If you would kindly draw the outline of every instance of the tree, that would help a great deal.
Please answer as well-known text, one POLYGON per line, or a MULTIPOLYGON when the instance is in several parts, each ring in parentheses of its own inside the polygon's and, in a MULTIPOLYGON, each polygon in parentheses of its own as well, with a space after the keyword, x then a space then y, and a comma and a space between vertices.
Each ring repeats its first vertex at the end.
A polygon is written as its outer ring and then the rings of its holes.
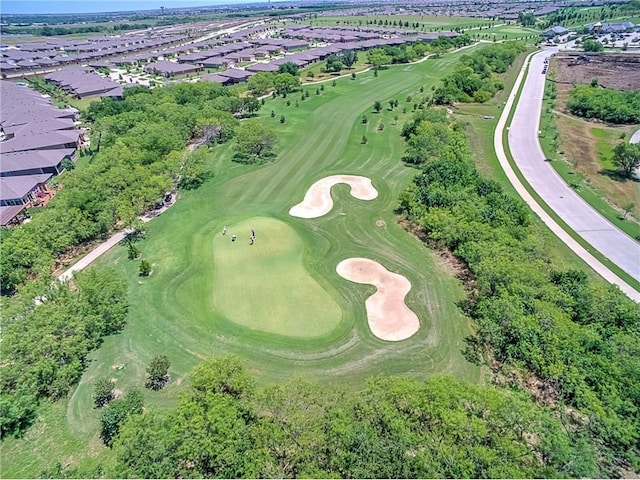
POLYGON ((247 371, 243 363, 236 357, 232 355, 228 355, 224 357, 212 359, 206 361, 195 368, 190 378, 190 384, 192 389, 202 394, 209 392, 218 394, 227 395, 237 398, 250 396, 253 392, 255 387, 253 379, 247 371))
POLYGON ((62 162, 61 166, 63 167, 65 171, 69 171, 74 169, 75 167, 75 163, 69 159, 67 158, 65 158, 62 162))
POLYGON ((356 80, 356 73, 354 72, 352 72, 351 76, 352 80, 356 80))
POLYGON ((368 142, 368 138, 364 135, 363 135, 361 140, 361 144, 367 144, 368 142))
POLYGON ((632 178, 635 172, 640 166, 640 145, 626 142, 622 142, 615 147, 614 150, 613 162, 621 171, 624 177, 628 178, 632 178))
POLYGON ((123 399, 118 399, 110 403, 108 407, 103 412, 101 416, 101 430, 100 437, 107 446, 111 446, 115 438, 118 434, 122 423, 129 416, 142 413, 143 405, 143 395, 139 390, 133 389, 125 395, 123 399))
POLYGON ((380 112, 382 109, 382 105, 381 101, 377 100, 374 103, 373 108, 376 113, 380 113, 380 112))
POLYGON ((281 115, 279 120, 280 122, 280 123, 284 124, 286 121, 286 119, 284 115, 281 115))
POLYGON ((248 78, 247 84, 248 88, 252 95, 258 96, 263 95, 274 88, 274 79, 275 75, 270 72, 260 72, 248 78))
POLYGON ((345 50, 347 51, 343 52, 340 58, 341 62, 348 68, 346 69, 351 69, 354 64, 358 61, 358 57, 357 53, 353 50, 345 50))
POLYGON ((596 40, 591 39, 587 39, 582 42, 583 51, 588 52, 595 52, 593 53, 601 52, 604 50, 604 46, 599 42, 596 40))
POLYGON ((105 378, 98 381, 95 385, 93 398, 95 407, 100 408, 108 404, 114 397, 113 391, 115 387, 114 382, 109 379, 105 378))
POLYGON ((367 51, 367 61, 375 68, 379 68, 385 65, 391 64, 393 60, 391 56, 386 54, 385 50, 381 48, 375 48, 367 51))
POLYGON ((144 277, 149 276, 152 270, 152 268, 150 262, 144 259, 140 261, 139 270, 139 275, 144 277))
POLYGON ((255 113, 259 111, 262 105, 258 99, 252 96, 249 96, 242 98, 242 108, 241 113, 247 116, 251 116, 255 115, 255 113))
MULTIPOLYGON (((273 148, 276 143, 276 138, 274 132, 257 119, 252 119, 241 123, 236 132, 236 142, 235 146, 236 154, 234 157, 236 161, 252 163, 265 159, 273 155, 273 148)), ((290 74, 281 74, 285 76, 290 74)))
POLYGON ((145 385, 146 388, 154 390, 160 390, 165 386, 169 378, 168 371, 170 364, 168 357, 161 355, 155 355, 152 359, 146 370, 147 374, 147 379, 145 385))
POLYGON ((278 72, 282 74, 282 73, 286 73, 290 74, 295 77, 299 77, 299 69, 297 65, 295 63, 291 62, 286 62, 279 66, 279 68, 278 72))
POLYGON ((281 73, 276 75, 274 79, 274 84, 276 92, 281 95, 285 95, 294 91, 299 87, 300 87, 301 83, 299 78, 289 73, 281 73))
POLYGON ((326 62, 325 68, 327 72, 339 72, 344 66, 344 65, 340 58, 336 54, 332 54, 327 57, 326 62))

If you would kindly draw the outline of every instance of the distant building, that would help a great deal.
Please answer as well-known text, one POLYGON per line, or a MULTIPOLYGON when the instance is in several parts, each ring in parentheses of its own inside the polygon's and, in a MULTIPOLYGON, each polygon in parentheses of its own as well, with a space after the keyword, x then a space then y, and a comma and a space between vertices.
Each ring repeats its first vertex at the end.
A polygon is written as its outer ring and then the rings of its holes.
POLYGON ((165 77, 188 74, 198 72, 203 70, 203 67, 189 64, 181 64, 165 61, 160 61, 158 62, 152 63, 144 67, 144 72, 159 74, 165 77))
POLYGON ((634 22, 627 21, 625 22, 617 22, 613 23, 607 22, 598 22, 594 24, 589 27, 589 31, 592 33, 622 33, 633 30, 635 26, 634 22))
POLYGON ((53 176, 62 173, 64 160, 75 161, 77 149, 83 142, 83 131, 76 128, 74 122, 77 116, 76 109, 60 109, 50 104, 50 100, 31 88, 7 81, 0 81, 0 95, 2 99, 2 108, 0 120, 0 222, 2 226, 18 223, 26 216, 25 209, 31 206, 42 204, 53 193, 46 187, 46 182, 53 176))
POLYGON ((561 26, 555 26, 553 27, 543 31, 543 35, 547 38, 553 38, 558 36, 562 36, 567 34, 571 31, 561 26))

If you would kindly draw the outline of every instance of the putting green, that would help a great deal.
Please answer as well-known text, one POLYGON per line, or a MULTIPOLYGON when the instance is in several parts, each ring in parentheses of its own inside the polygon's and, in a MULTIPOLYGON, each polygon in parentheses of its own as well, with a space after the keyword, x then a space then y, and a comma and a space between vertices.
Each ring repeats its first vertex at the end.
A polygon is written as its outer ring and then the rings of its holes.
POLYGON ((255 217, 237 224, 228 226, 228 232, 224 237, 220 231, 213 239, 214 269, 213 297, 215 309, 229 320, 254 329, 295 337, 309 338, 322 336, 329 333, 340 323, 342 316, 341 310, 331 297, 309 274, 302 265, 304 243, 293 229, 281 221, 263 217, 255 217), (255 230, 256 238, 252 246, 249 241, 251 228, 255 230), (239 238, 234 242, 230 241, 233 234, 239 238))

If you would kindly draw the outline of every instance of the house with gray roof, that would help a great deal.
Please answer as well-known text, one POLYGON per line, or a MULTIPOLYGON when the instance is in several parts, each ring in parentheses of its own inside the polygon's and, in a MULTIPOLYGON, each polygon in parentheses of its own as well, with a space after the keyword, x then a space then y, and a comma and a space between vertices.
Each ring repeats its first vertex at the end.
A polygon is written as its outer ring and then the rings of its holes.
POLYGON ((2 155, 2 162, 0 165, 0 177, 21 176, 39 175, 43 174, 56 175, 61 173, 65 168, 61 165, 65 160, 76 161, 76 150, 72 148, 70 149, 42 150, 34 150, 11 153, 6 153, 2 155))
POLYGON ((232 83, 238 83, 246 81, 251 76, 255 73, 239 69, 228 69, 218 74, 219 75, 230 79, 232 83))
POLYGON ((52 174, 39 174, 37 175, 6 177, 0 177, 0 190, 2 193, 0 200, 0 207, 26 205, 35 200, 40 195, 46 192, 46 181, 51 178, 52 174))
POLYGON ((77 148, 83 137, 83 132, 75 127, 74 123, 77 113, 76 109, 60 109, 50 104, 50 100, 38 92, 21 84, 0 80, 0 94, 2 98, 0 124, 0 225, 6 225, 17 222, 28 203, 35 201, 47 191, 45 182, 54 175, 59 174, 63 169, 62 163, 67 159, 75 161, 77 148))
POLYGON ((157 61, 159 62, 152 63, 144 67, 144 71, 148 73, 160 74, 165 77, 168 77, 176 75, 181 75, 198 72, 203 70, 202 66, 187 64, 179 64, 174 62, 164 61, 157 61))
POLYGON ((545 37, 549 38, 553 38, 558 36, 562 36, 568 34, 570 31, 564 27, 560 26, 555 26, 553 27, 543 31, 542 33, 545 37))
POLYGON ((633 30, 635 26, 634 22, 627 21, 623 22, 598 22, 594 24, 589 27, 590 32, 595 33, 622 33, 633 30))

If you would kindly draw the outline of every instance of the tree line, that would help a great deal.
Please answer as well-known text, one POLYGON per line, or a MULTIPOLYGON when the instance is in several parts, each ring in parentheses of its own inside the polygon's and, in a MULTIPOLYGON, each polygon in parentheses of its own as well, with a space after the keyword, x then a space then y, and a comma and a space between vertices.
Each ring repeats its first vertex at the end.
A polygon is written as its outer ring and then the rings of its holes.
POLYGON ((624 91, 601 87, 595 80, 589 85, 575 85, 570 92, 569 98, 567 102, 567 108, 573 114, 581 117, 598 119, 608 123, 623 124, 631 124, 640 123, 640 91, 624 91))
POLYGON ((413 119, 404 126, 402 133, 407 142, 405 161, 423 169, 400 199, 400 211, 422 231, 431 246, 451 252, 463 262, 468 276, 468 294, 463 309, 475 320, 476 332, 466 340, 465 354, 471 361, 488 366, 509 378, 526 378, 518 385, 538 383, 547 404, 552 404, 568 429, 575 432, 582 442, 597 446, 601 475, 615 475, 616 466, 622 465, 637 471, 640 467, 640 308, 615 286, 592 280, 585 272, 560 265, 549 256, 547 246, 523 201, 506 193, 498 183, 479 174, 475 168, 462 125, 450 120, 442 110, 428 109, 416 113, 413 119))
POLYGON ((99 346, 105 336, 119 332, 124 327, 128 304, 126 299, 127 285, 113 270, 107 269, 100 270, 90 269, 76 275, 71 282, 47 284, 48 280, 33 282, 12 298, 0 298, 3 315, 2 338, 2 374, 0 378, 0 439, 12 434, 20 435, 27 429, 35 418, 39 401, 44 398, 57 399, 64 397, 79 380, 87 362, 87 354, 99 346))
POLYGON ((56 177, 54 181, 63 185, 45 208, 32 211, 32 221, 12 229, 3 229, 1 241, 0 278, 3 294, 10 294, 30 278, 49 275, 58 257, 83 242, 105 236, 115 228, 126 228, 136 224, 137 216, 152 208, 176 183, 185 188, 197 186, 207 173, 198 154, 187 155, 184 148, 188 142, 206 143, 224 142, 233 137, 240 116, 253 115, 262 105, 253 97, 240 98, 226 88, 209 82, 187 83, 151 90, 145 87, 126 88, 123 100, 104 99, 92 103, 83 115, 92 125, 90 158, 87 165, 56 177))
MULTIPOLYGON (((113 413, 103 420, 103 426, 116 433, 108 439, 116 459, 113 464, 99 468, 99 474, 112 478, 439 478, 486 478, 599 476, 595 449, 578 432, 568 429, 551 410, 532 403, 525 393, 462 383, 450 377, 435 377, 425 381, 402 378, 373 377, 369 379, 364 390, 359 392, 336 386, 320 386, 301 380, 259 388, 238 358, 229 356, 205 361, 194 370, 176 406, 168 409, 143 408, 139 391, 134 388, 119 400, 113 413)), ((59 464, 44 476, 90 477, 96 472, 62 469, 59 464)))
POLYGON ((519 54, 525 51, 525 45, 521 42, 505 42, 505 43, 487 46, 469 55, 462 56, 453 73, 443 78, 443 84, 434 91, 434 102, 439 105, 450 104, 456 102, 485 102, 492 98, 498 91, 504 88, 503 82, 499 75, 505 73, 508 68, 515 60, 519 54))

